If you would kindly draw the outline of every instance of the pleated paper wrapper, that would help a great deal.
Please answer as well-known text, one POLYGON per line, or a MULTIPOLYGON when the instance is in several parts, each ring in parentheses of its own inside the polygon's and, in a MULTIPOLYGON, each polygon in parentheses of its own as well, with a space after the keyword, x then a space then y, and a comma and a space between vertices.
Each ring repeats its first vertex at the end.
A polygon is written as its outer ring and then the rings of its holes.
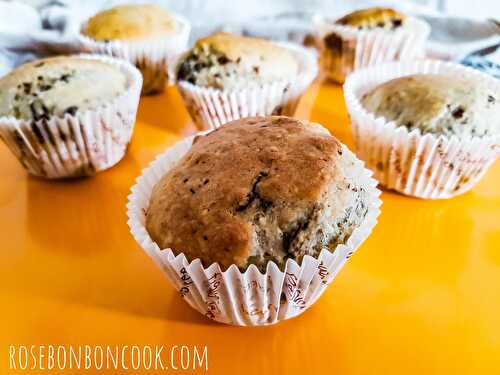
POLYGON ((114 99, 96 108, 77 112, 73 115, 66 113, 63 117, 53 116, 47 120, 42 119, 38 121, 18 119, 11 117, 0 117, 0 136, 9 148, 31 175, 53 179, 93 175, 114 165, 122 159, 124 155, 131 138, 135 121, 142 81, 141 75, 136 68, 126 61, 104 56, 82 54, 77 57, 101 61, 118 67, 126 76, 127 86, 124 92, 114 99))
MULTIPOLYGON (((324 248, 317 259, 305 255, 300 266, 293 260, 287 260, 284 272, 273 262, 269 262, 265 274, 260 273, 253 264, 243 273, 234 264, 224 272, 216 262, 205 269, 198 258, 189 263, 184 254, 174 255, 171 249, 161 250, 152 240, 145 227, 145 215, 153 187, 190 149, 194 137, 189 137, 179 142, 160 156, 145 169, 132 188, 127 206, 128 222, 132 234, 143 250, 151 256, 183 298, 189 305, 210 319, 227 324, 245 326, 253 326, 273 324, 296 316, 302 313, 318 299, 351 255, 369 235, 376 223, 380 210, 380 191, 376 189, 377 182, 371 178, 371 172, 363 167, 363 163, 357 159, 356 166, 361 184, 368 190, 368 213, 361 225, 353 232, 345 245, 339 245, 333 253, 324 248)), ((343 145, 344 152, 351 152, 343 145)))
MULTIPOLYGON (((121 40, 101 41, 93 39, 81 33, 77 36, 82 49, 87 52, 108 55, 127 60, 133 64, 141 71, 143 78, 142 94, 154 94, 163 92, 167 83, 173 83, 173 66, 178 56, 184 52, 187 48, 188 41, 191 27, 188 21, 179 15, 174 16, 181 29, 176 33, 171 35, 159 36, 155 38, 144 40, 121 40)), ((84 24, 81 29, 85 28, 84 24)))
POLYGON ((318 70, 315 54, 303 47, 289 43, 275 43, 290 50, 299 63, 299 74, 295 77, 246 89, 234 90, 222 90, 197 86, 186 81, 179 81, 177 85, 189 113, 196 126, 200 130, 207 130, 214 129, 228 122, 245 117, 275 115, 293 116, 301 96, 317 76, 318 70))
POLYGON ((395 78, 412 74, 424 74, 428 73, 452 75, 458 77, 466 77, 484 82, 498 92, 500 88, 500 81, 490 76, 459 64, 430 60, 423 60, 412 62, 391 63, 366 69, 352 74, 347 80, 344 86, 345 99, 352 125, 357 155, 366 162, 367 167, 373 170, 376 178, 386 187, 411 196, 427 199, 449 198, 467 192, 477 183, 500 154, 500 136, 470 137, 447 136, 431 134, 422 134, 418 128, 410 132, 406 128, 387 121, 382 117, 377 118, 362 107, 361 100, 362 95, 378 85, 395 78))
POLYGON ((317 16, 315 20, 322 46, 320 59, 321 63, 322 73, 327 78, 339 83, 343 83, 345 79, 351 72, 365 67, 377 65, 384 62, 412 60, 425 57, 425 44, 430 33, 430 26, 424 21, 411 17, 407 17, 405 26, 393 31, 385 30, 359 30, 354 26, 338 25, 317 16), (324 44, 324 37, 332 33, 336 34, 340 47, 340 53, 334 54, 324 44))

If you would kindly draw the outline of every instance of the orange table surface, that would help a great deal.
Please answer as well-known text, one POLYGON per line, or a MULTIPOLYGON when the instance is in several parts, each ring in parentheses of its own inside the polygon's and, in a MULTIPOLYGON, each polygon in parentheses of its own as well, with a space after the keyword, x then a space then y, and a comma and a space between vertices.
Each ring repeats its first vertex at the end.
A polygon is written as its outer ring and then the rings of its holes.
MULTIPOLYGON (((500 163, 496 163, 472 192, 450 200, 424 201, 384 191, 382 213, 372 234, 353 256, 317 303, 301 316, 272 326, 252 328, 225 326, 208 320, 183 302, 161 271, 133 240, 126 223, 125 206, 130 187, 141 171, 153 158, 187 133, 192 125, 176 90, 170 87, 162 96, 142 97, 133 139, 127 155, 117 166, 92 178, 62 182, 46 181, 28 176, 4 145, 0 144, 0 167, 3 177, 0 186, 0 374, 9 372, 9 345, 51 344, 82 345, 150 344, 207 346, 209 373, 220 374, 499 374, 500 367, 500 163)), ((348 146, 353 146, 348 119, 340 86, 324 84, 311 88, 301 102, 298 117, 311 119, 322 124, 348 146)))

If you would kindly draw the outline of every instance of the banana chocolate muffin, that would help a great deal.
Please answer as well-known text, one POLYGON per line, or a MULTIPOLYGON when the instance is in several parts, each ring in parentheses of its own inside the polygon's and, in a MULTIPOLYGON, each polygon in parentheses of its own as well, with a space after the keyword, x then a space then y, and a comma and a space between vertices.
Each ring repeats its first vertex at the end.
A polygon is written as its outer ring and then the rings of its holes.
POLYGON ((163 10, 160 6, 152 4, 131 4, 116 6, 98 13, 89 19, 82 26, 78 38, 82 48, 89 52, 109 55, 127 60, 134 64, 141 71, 143 78, 143 94, 152 94, 162 92, 169 80, 168 73, 173 70, 171 63, 186 49, 190 30, 190 24, 181 17, 163 10))
POLYGON ((388 121, 394 121, 396 125, 405 127, 410 131, 418 129, 423 133, 441 134, 447 136, 484 136, 500 134, 500 92, 495 92, 481 81, 468 78, 441 74, 416 74, 393 79, 374 88, 362 97, 362 103, 366 110, 373 113, 378 117, 383 116, 388 121))
POLYGON ((366 9, 358 10, 348 14, 337 20, 336 23, 340 25, 352 26, 361 29, 379 29, 394 30, 404 25, 406 16, 396 10, 389 8, 384 8, 376 7, 366 9))
POLYGON ((418 58, 423 52, 424 46, 430 30, 429 26, 424 22, 413 17, 408 17, 394 9, 377 7, 354 11, 336 20, 323 20, 319 25, 321 30, 320 35, 323 47, 321 57, 322 64, 327 77, 338 83, 343 83, 346 76, 356 69, 387 61, 418 58))
POLYGON ((244 271, 251 263, 263 271, 270 260, 282 268, 288 258, 300 262, 305 255, 317 257, 323 248, 334 252, 337 245, 345 243, 356 228, 360 226, 369 209, 367 187, 360 182, 360 169, 355 165, 356 157, 321 126, 281 116, 242 118, 227 124, 203 136, 196 137, 190 150, 154 187, 146 214, 146 227, 151 237, 161 249, 170 248, 175 254, 184 253, 190 262, 198 257, 205 267, 217 261, 224 270, 233 263, 244 271))
POLYGON ((293 54, 289 50, 274 43, 263 39, 238 36, 232 34, 219 32, 197 41, 195 45, 179 62, 177 68, 177 80, 186 81, 198 86, 230 90, 250 87, 281 80, 287 80, 295 77, 298 73, 299 65, 293 54))
POLYGON ((83 34, 100 41, 125 40, 134 40, 156 38, 177 33, 180 26, 174 17, 157 5, 151 4, 139 4, 135 5, 120 5, 103 11, 98 13, 89 19, 82 30, 83 34))
POLYGON ((126 88, 127 82, 126 76, 116 67, 100 61, 83 58, 67 56, 56 57, 38 60, 22 65, 0 79, 0 116, 12 116, 18 119, 39 121, 43 119, 47 120, 53 116, 63 116, 67 113, 73 115, 80 111, 97 107, 123 93, 126 88))

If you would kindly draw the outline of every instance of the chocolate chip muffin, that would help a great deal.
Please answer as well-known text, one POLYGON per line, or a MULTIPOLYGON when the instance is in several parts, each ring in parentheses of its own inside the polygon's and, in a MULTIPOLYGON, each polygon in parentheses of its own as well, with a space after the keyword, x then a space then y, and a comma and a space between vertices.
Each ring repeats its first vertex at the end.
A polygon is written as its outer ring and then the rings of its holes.
POLYGON ((354 167, 356 159, 352 153, 320 126, 285 117, 270 116, 241 119, 227 124, 203 136, 197 136, 188 152, 154 187, 146 214, 146 229, 161 249, 170 248, 175 254, 184 253, 190 262, 198 257, 206 267, 217 261, 224 270, 233 263, 243 270, 253 263, 263 271, 270 260, 282 268, 288 258, 300 263, 305 255, 317 257, 323 248, 334 252, 337 245, 346 243, 354 229, 360 226, 368 211, 368 188, 360 182, 360 168, 354 167))
POLYGON ((298 73, 299 65, 289 49, 280 46, 272 42, 257 38, 237 36, 227 33, 217 33, 196 41, 195 45, 179 62, 177 68, 177 80, 186 81, 201 87, 210 87, 223 90, 231 90, 257 86, 276 81, 293 79, 298 73))
POLYGON ((10 116, 20 119, 37 121, 56 116, 62 117, 67 113, 71 115, 102 105, 103 102, 111 100, 124 92, 127 82, 126 76, 116 67, 100 61, 68 56, 64 56, 33 61, 19 67, 0 79, 0 116, 10 116))
POLYGON ((376 29, 394 30, 403 26, 405 22, 406 16, 395 10, 390 8, 386 8, 374 7, 376 8, 361 9, 348 14, 337 20, 336 23, 340 25, 345 25, 368 30, 378 28, 376 29))
POLYGON ((429 26, 424 22, 412 17, 408 17, 394 9, 377 7, 354 11, 334 21, 330 20, 323 20, 320 24, 320 34, 323 44, 321 59, 327 77, 338 83, 343 83, 346 76, 356 69, 385 61, 408 59, 420 56, 423 52, 424 44, 430 30, 429 26))
POLYGON ((461 137, 500 135, 500 92, 495 92, 483 82, 469 78, 442 74, 415 74, 394 79, 382 84, 362 96, 362 103, 366 110, 373 113, 378 117, 383 116, 388 121, 394 121, 396 125, 405 127, 410 131, 418 129, 423 133, 441 134, 447 136, 455 135, 461 137))
MULTIPOLYGON (((405 24, 406 16, 393 9, 387 8, 370 8, 360 10, 350 13, 335 21, 335 24, 340 25, 353 27, 359 30, 383 30, 392 31, 400 28, 405 24)), ((324 45, 333 54, 342 54, 342 37, 335 32, 331 32, 324 36, 324 45)))
POLYGON ((104 41, 121 40, 136 40, 154 38, 158 38, 162 36, 174 34, 178 32, 180 25, 174 17, 157 5, 151 4, 144 4, 130 5, 116 6, 98 13, 89 19, 83 28, 82 33, 96 40, 104 41))

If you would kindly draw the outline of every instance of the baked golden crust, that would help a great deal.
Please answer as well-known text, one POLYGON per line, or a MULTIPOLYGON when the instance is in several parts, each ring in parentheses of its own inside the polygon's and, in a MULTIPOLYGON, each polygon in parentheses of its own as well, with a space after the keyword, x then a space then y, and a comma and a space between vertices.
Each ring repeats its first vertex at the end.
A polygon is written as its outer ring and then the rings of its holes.
POLYGON ((152 38, 164 35, 175 34, 178 30, 179 26, 176 20, 167 12, 157 5, 149 4, 144 4, 140 5, 122 5, 111 8, 98 13, 89 19, 82 33, 96 40, 121 40, 144 39, 152 38))
MULTIPOLYGON (((254 252, 253 245, 256 235, 252 228, 256 221, 273 219, 273 231, 283 231, 283 238, 279 237, 279 244, 266 244, 270 251, 282 242, 291 241, 290 230, 296 237, 302 226, 307 227, 308 221, 303 221, 297 228, 297 221, 303 220, 305 211, 310 217, 314 209, 332 183, 345 178, 337 162, 342 152, 340 143, 323 129, 291 118, 274 116, 242 119, 225 125, 205 136, 197 137, 187 155, 154 186, 146 218, 146 227, 153 240, 163 249, 171 248, 175 254, 183 252, 189 260, 200 258, 205 267, 216 261, 225 269, 232 264, 245 268, 254 252)), ((261 230, 267 228, 262 224, 261 230)))
POLYGON ((374 7, 376 8, 361 9, 348 14, 336 21, 337 24, 351 26, 364 29, 380 28, 393 29, 400 27, 403 23, 406 17, 401 13, 391 8, 386 8, 374 7))

